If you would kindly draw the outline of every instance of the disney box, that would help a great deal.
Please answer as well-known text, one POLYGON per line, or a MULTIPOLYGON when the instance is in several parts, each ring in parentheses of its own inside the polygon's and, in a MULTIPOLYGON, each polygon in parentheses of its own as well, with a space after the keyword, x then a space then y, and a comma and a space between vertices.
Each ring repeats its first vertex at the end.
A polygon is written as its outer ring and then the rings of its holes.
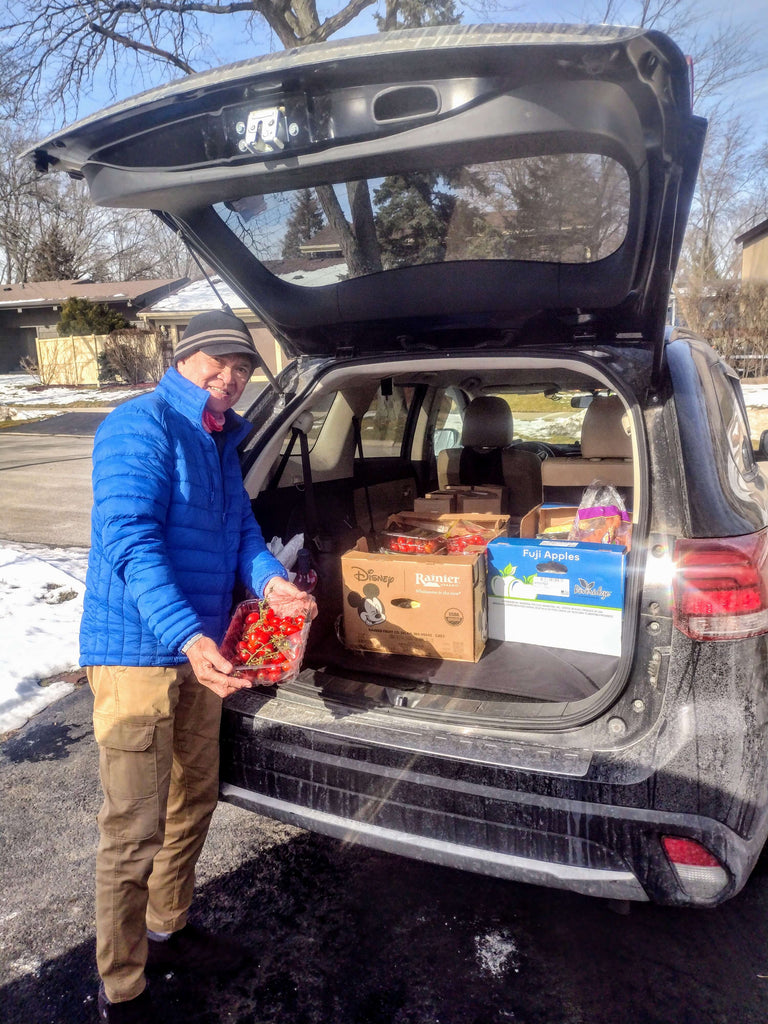
POLYGON ((620 655, 625 576, 626 551, 623 546, 556 540, 549 541, 526 538, 496 538, 487 546, 488 632, 490 638, 610 655, 620 655))
POLYGON ((361 537, 355 548, 342 555, 345 645, 350 649, 460 661, 476 662, 482 655, 487 637, 485 552, 459 555, 404 554, 369 550, 366 539, 361 537))

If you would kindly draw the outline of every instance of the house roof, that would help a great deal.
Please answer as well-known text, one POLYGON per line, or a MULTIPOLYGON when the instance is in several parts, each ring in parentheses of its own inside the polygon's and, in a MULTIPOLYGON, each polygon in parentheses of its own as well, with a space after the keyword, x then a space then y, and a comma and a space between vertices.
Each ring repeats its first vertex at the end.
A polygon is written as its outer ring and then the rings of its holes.
POLYGON ((307 255, 324 253, 340 255, 342 251, 340 236, 338 230, 329 225, 326 225, 312 236, 309 240, 299 246, 299 251, 303 254, 307 255))
POLYGON ((93 282, 80 279, 21 283, 0 285, 0 308, 7 306, 20 307, 61 305, 70 297, 82 298, 97 302, 130 303, 139 307, 152 299, 154 294, 164 289, 171 290, 186 282, 187 278, 171 279, 151 279, 115 282, 93 282))
POLYGON ((747 245, 757 241, 764 236, 768 236, 768 218, 753 226, 753 227, 735 238, 737 244, 747 245))
POLYGON ((228 285, 217 277, 212 278, 217 294, 215 293, 206 279, 191 282, 155 302, 150 306, 140 311, 142 317, 152 317, 157 315, 170 314, 188 315, 190 313, 220 308, 222 302, 226 303, 233 311, 237 311, 241 317, 245 311, 243 301, 228 285))
MULTIPOLYGON (((220 308, 222 301, 241 317, 246 318, 253 315, 238 295, 216 275, 212 279, 216 292, 204 278, 190 283, 157 301, 140 312, 146 318, 165 316, 185 316, 190 314, 220 308)), ((278 276, 293 283, 309 285, 322 285, 336 282, 347 275, 347 265, 342 259, 294 258, 265 262, 266 267, 278 276)))

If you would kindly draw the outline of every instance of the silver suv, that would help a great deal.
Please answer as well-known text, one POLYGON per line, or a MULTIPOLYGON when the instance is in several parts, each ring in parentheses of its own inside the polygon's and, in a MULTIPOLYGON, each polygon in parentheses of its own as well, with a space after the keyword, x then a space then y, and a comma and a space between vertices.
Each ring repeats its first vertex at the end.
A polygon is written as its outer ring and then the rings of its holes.
MULTIPOLYGON (((607 27, 458 26, 392 33, 307 47, 196 75, 123 103, 39 143, 37 167, 84 175, 98 204, 153 209, 238 292, 292 359, 281 371, 265 359, 266 386, 248 414, 255 428, 242 453, 245 482, 266 537, 304 534, 319 573, 319 607, 301 674, 286 687, 245 690, 226 703, 222 737, 222 799, 333 836, 442 864, 596 895, 673 904, 716 905, 743 887, 767 838, 768 505, 737 377, 712 349, 684 332, 665 327, 668 300, 707 125, 692 114, 687 63, 676 46, 659 32, 607 27), (625 508, 632 542, 622 549, 611 635, 598 643, 591 618, 526 619, 487 640, 478 659, 454 660, 444 648, 414 653, 379 638, 379 649, 352 649, 344 629, 357 614, 375 634, 392 614, 383 580, 342 580, 345 552, 376 546, 391 517, 434 490, 485 486, 501 497, 512 535, 488 548, 507 577, 478 604, 478 631, 512 577, 529 608, 546 561, 522 574, 520 541, 547 544, 545 512, 582 505, 592 486, 608 487, 625 508)), ((588 575, 577 584, 597 594, 601 587, 588 575)))

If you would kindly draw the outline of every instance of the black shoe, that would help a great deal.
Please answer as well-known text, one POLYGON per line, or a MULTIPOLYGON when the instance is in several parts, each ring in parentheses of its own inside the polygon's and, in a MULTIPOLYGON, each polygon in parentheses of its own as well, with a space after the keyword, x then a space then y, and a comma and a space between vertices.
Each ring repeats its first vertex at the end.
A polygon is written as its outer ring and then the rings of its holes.
POLYGON ((188 923, 184 928, 174 933, 167 940, 158 940, 148 939, 148 949, 147 970, 194 970, 199 972, 213 974, 234 973, 244 965, 247 955, 246 950, 234 941, 217 936, 188 923))
POLYGON ((98 993, 98 1012, 99 1020, 109 1022, 113 1024, 148 1024, 152 1021, 150 993, 146 988, 139 996, 127 1001, 115 1003, 110 1002, 106 995, 103 983, 101 982, 98 993))

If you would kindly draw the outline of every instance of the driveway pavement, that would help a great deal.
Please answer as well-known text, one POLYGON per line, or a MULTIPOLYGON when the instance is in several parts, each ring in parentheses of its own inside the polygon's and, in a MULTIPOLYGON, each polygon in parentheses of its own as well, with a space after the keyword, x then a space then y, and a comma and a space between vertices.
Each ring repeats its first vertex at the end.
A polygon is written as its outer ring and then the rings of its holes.
MULTIPOLYGON (((719 909, 693 911, 639 904, 626 916, 612 913, 604 902, 565 892, 517 884, 414 861, 315 835, 226 804, 218 805, 200 863, 193 915, 200 925, 237 937, 253 954, 245 969, 231 980, 208 980, 201 971, 153 978, 154 1015, 145 1024, 576 1024, 766 1024, 768 1013, 768 877, 759 870, 744 891, 719 909)), ((93 879, 99 794, 96 747, 90 727, 90 692, 79 686, 70 696, 48 708, 0 746, 0 1019, 5 1024, 96 1024, 93 879)))
POLYGON ((70 412, 28 425, 21 424, 0 431, 0 539, 57 546, 90 546, 91 460, 94 431, 108 412, 70 412))
MULTIPOLYGON (((36 422, 21 422, 0 430, 0 540, 63 546, 89 547, 90 543, 91 473, 91 457, 94 432, 112 409, 102 408, 98 410, 65 411, 36 422)), ((247 385, 237 410, 242 414, 254 402, 264 385, 257 382, 247 385)))

